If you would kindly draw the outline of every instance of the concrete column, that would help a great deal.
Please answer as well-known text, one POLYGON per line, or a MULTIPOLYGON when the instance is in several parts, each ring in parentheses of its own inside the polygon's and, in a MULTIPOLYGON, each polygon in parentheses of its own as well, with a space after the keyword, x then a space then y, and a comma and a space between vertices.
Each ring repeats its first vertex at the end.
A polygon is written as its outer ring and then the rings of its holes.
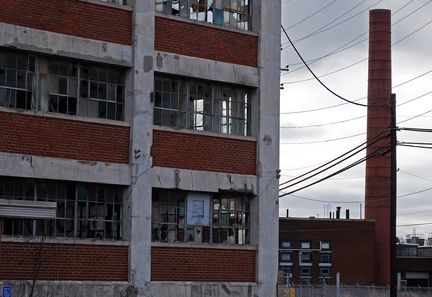
POLYGON ((254 1, 253 14, 253 30, 260 34, 259 43, 259 60, 260 82, 254 103, 258 104, 258 117, 251 121, 258 121, 259 126, 255 126, 258 150, 258 196, 254 203, 254 208, 258 216, 257 225, 258 231, 252 240, 258 245, 257 266, 257 279, 259 286, 259 297, 265 297, 276 296, 277 273, 278 267, 278 241, 279 231, 278 224, 279 202, 277 171, 279 167, 279 146, 280 78, 280 44, 281 4, 280 0, 254 1))
POLYGON ((154 25, 155 1, 148 1, 136 0, 133 13, 134 30, 133 43, 133 69, 129 76, 129 81, 132 88, 128 89, 126 99, 130 107, 127 112, 131 123, 131 153, 130 157, 132 184, 126 195, 130 193, 127 198, 130 209, 130 251, 129 255, 130 275, 130 283, 137 288, 141 295, 147 296, 147 291, 150 287, 151 243, 151 176, 152 172, 150 153, 152 142, 153 114, 153 106, 151 98, 153 87, 154 25))
MULTIPOLYGON (((391 128, 391 111, 390 107, 391 93, 391 14, 389 10, 378 9, 370 11, 369 34, 369 67, 368 90, 368 107, 367 130, 367 138, 370 139, 391 128), (388 108, 382 107, 386 105, 388 108)), ((390 215, 391 181, 391 154, 387 153, 386 155, 373 157, 366 162, 365 217, 366 220, 376 220, 375 235, 376 244, 375 279, 376 285, 390 285, 390 215)), ((367 154, 371 154, 377 150, 390 146, 390 136, 368 147, 367 154)))

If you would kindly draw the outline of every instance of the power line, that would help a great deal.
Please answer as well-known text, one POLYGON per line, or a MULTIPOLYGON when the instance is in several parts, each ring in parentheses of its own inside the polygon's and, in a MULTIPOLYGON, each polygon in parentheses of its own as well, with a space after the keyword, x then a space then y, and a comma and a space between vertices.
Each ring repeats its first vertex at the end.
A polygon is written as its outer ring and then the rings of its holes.
POLYGON ((399 171, 411 176, 424 180, 430 182, 432 182, 432 180, 425 178, 415 174, 409 172, 405 170, 399 169, 399 171))
POLYGON ((339 95, 333 91, 322 82, 316 75, 308 65, 303 58, 289 37, 284 27, 282 25, 281 27, 285 35, 292 45, 294 50, 310 72, 321 85, 331 93, 335 96, 344 101, 351 104, 364 107, 369 107, 368 105, 355 102, 347 99, 339 95))
MULTIPOLYGON (((319 75, 318 78, 320 78, 328 76, 339 72, 347 69, 364 62, 368 60, 368 58, 366 58, 349 65, 333 71, 328 73, 322 74, 324 75, 319 75)), ((286 82, 282 83, 283 85, 288 84, 293 84, 300 83, 313 80, 315 79, 314 77, 312 78, 305 79, 294 81, 286 82)))
POLYGON ((427 222, 429 223, 419 223, 411 224, 397 225, 397 227, 406 227, 415 226, 428 225, 432 225, 432 222, 427 222))
POLYGON ((378 4, 384 0, 380 0, 375 3, 362 10, 356 14, 344 20, 329 27, 323 28, 323 29, 316 32, 310 34, 302 38, 295 40, 294 43, 297 43, 301 41, 311 37, 322 33, 333 28, 338 26, 342 24, 367 11, 374 6, 378 4))
POLYGON ((382 148, 377 150, 370 154, 365 157, 364 157, 337 171, 319 180, 299 188, 291 191, 287 193, 283 193, 282 195, 279 195, 280 198, 286 196, 286 195, 290 195, 294 193, 310 187, 328 179, 343 172, 352 168, 360 164, 369 159, 378 155, 384 155, 391 149, 388 147, 384 148, 382 148))
POLYGON ((301 38, 295 40, 296 43, 315 35, 320 31, 332 24, 343 17, 347 14, 361 5, 367 1, 369 0, 364 0, 354 6, 344 13, 331 21, 328 23, 317 29, 311 33, 301 38))
MULTIPOLYGON (((368 33, 368 31, 366 31, 345 44, 326 54, 322 56, 308 60, 307 59, 307 63, 312 64, 332 55, 337 54, 344 51, 349 49, 363 42, 368 40, 368 38, 365 38, 349 46, 346 46, 362 36, 368 33)), ((287 64, 290 66, 303 65, 283 74, 280 76, 288 75, 293 73, 301 69, 305 68, 304 64, 300 62, 299 63, 287 64)))
POLYGON ((400 128, 398 129, 402 131, 419 132, 424 133, 428 133, 432 132, 432 129, 426 128, 400 128))
POLYGON ((404 213, 400 214, 397 215, 399 216, 403 216, 415 214, 423 213, 432 211, 432 209, 427 209, 425 210, 417 211, 404 213))
MULTIPOLYGON (((313 177, 339 164, 357 154, 365 149, 371 145, 383 139, 388 137, 389 131, 385 130, 374 137, 364 142, 350 150, 318 167, 305 173, 279 185, 281 186, 306 176, 316 171, 319 171, 309 177, 313 177), (335 162, 336 163, 320 171, 320 169, 335 162), (343 159, 339 161, 339 159, 343 159), (361 147, 366 146, 363 148, 361 147)), ((295 184, 288 186, 290 187, 300 182, 296 182, 295 184)), ((286 188, 281 188, 281 190, 285 189, 286 188)), ((305 180, 304 178, 301 182, 305 180)))
MULTIPOLYGON (((349 49, 363 42, 368 40, 368 38, 365 38, 354 44, 345 48, 345 46, 346 46, 369 32, 369 30, 367 30, 348 42, 334 50, 322 56, 306 61, 310 64, 312 64, 322 59, 338 53, 349 49)), ((395 25, 410 16, 421 8, 430 3, 431 2, 428 2, 409 14, 405 16, 396 22, 391 25, 395 25)), ((408 5, 414 1, 415 0, 411 0, 410 2, 404 5, 391 15, 393 16, 408 6, 408 5)), ((280 76, 282 76, 290 74, 295 72, 303 68, 305 68, 305 66, 300 66, 300 67, 285 73, 280 76)), ((297 65, 301 65, 304 63, 291 63, 287 65, 293 66, 297 65)), ((282 50, 287 48, 289 46, 284 46, 282 50)))
POLYGON ((327 200, 317 199, 307 198, 307 197, 290 194, 289 196, 300 199, 309 201, 325 203, 345 204, 355 204, 362 203, 365 201, 339 201, 327 200))
MULTIPOLYGON (((288 112, 282 112, 279 114, 295 114, 311 112, 319 111, 333 108, 343 106, 349 104, 347 102, 325 107, 317 108, 313 109, 303 110, 288 112)), ((432 69, 431 69, 419 75, 392 87, 392 89, 394 89, 418 79, 432 72, 432 69)), ((412 119, 416 117, 418 117, 428 113, 432 111, 432 110, 425 113, 415 116, 410 119, 408 119, 398 123, 398 124, 412 119)), ((427 93, 413 99, 417 99, 419 98, 427 95, 431 93, 432 91, 427 93)), ((355 100, 353 101, 359 101, 367 98, 368 97, 363 97, 355 100)), ((405 104, 404 102, 403 104, 399 104, 401 105, 405 104)))
POLYGON ((294 25, 290 25, 287 29, 290 29, 300 24, 309 19, 317 14, 330 6, 336 2, 338 0, 335 0, 333 1, 319 9, 310 15, 293 24, 294 25))
MULTIPOLYGON (((429 1, 425 3, 407 15, 403 17, 397 21, 392 24, 392 26, 398 24, 400 22, 413 14, 424 7, 432 2, 432 1, 429 1)), ((412 2, 412 1, 410 2, 406 5, 404 6, 406 6, 410 3, 412 2)))
POLYGON ((392 15, 393 16, 395 15, 405 8, 410 4, 416 0, 412 0, 410 1, 394 12, 392 15))
MULTIPOLYGON (((342 71, 361 63, 365 61, 369 58, 365 58, 363 59, 355 62, 349 65, 334 71, 320 75, 320 76, 317 77, 323 77, 342 71)), ((430 21, 423 25, 404 37, 397 41, 391 45, 392 47, 398 44, 416 33, 427 26, 432 23, 432 19, 430 21)), ((296 81, 286 82, 282 82, 281 85, 290 84, 300 83, 303 82, 313 80, 313 78, 307 78, 309 79, 304 79, 296 81)), ((294 45, 295 44, 292 44, 294 49, 301 59, 310 72, 311 71, 304 59, 302 58, 297 50, 294 45)), ((428 71, 428 72, 424 73, 418 77, 413 79, 414 80, 432 72, 432 70, 428 71)), ((394 88, 396 88, 400 86, 409 82, 409 81, 402 83, 393 87, 394 88)), ((283 31, 284 29, 285 34, 289 40, 291 42, 284 28, 282 27, 283 31)), ((313 75, 316 80, 317 76, 313 73, 311 72, 313 75)))
POLYGON ((321 124, 308 125, 300 126, 281 126, 280 128, 284 129, 299 128, 310 128, 326 126, 333 125, 337 124, 344 123, 367 117, 364 115, 362 116, 353 118, 339 121, 327 123, 321 124))
POLYGON ((420 114, 413 116, 405 120, 399 122, 396 124, 400 124, 414 119, 422 116, 431 112, 432 112, 432 108, 431 110, 429 110, 420 114))
MULTIPOLYGON (((327 126, 343 123, 344 123, 367 117, 365 115, 357 117, 328 123, 318 124, 307 125, 297 126, 282 126, 279 128, 283 129, 304 128, 311 128, 327 126)), ((428 92, 396 105, 399 107, 412 102, 416 100, 420 99, 428 95, 432 94, 432 90, 428 92)), ((406 128, 399 128, 399 130, 403 130, 406 128)))
POLYGON ((404 147, 418 148, 427 149, 432 149, 432 147, 428 146, 415 145, 403 144, 397 144, 404 147))
POLYGON ((324 140, 316 141, 298 142, 282 142, 279 144, 284 145, 297 145, 312 144, 325 143, 343 140, 360 136, 367 134, 364 132, 365 133, 361 133, 347 136, 336 138, 324 140))
POLYGON ((431 187, 429 188, 428 188, 421 190, 405 194, 397 196, 397 198, 401 198, 410 196, 426 192, 432 190, 432 187, 431 187))

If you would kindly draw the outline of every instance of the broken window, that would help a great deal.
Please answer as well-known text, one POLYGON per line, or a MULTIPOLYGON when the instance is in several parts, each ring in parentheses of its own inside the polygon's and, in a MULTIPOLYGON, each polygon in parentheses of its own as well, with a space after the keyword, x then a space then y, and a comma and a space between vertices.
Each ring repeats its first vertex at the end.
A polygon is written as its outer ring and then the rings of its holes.
POLYGON ((35 57, 22 53, 14 53, 1 50, 0 53, 0 106, 22 109, 36 109, 35 94, 36 93, 35 74, 36 64, 35 57))
POLYGON ((78 78, 78 69, 77 65, 52 61, 49 65, 49 107, 48 111, 72 115, 77 115, 77 100, 78 78))
POLYGON ((195 80, 189 80, 155 76, 154 105, 154 124, 158 125, 222 133, 246 136, 250 134, 250 104, 247 90, 229 85, 223 85, 195 80))
POLYGON ((56 218, 52 220, 37 220, 3 219, 3 234, 19 236, 36 236, 67 237, 120 240, 122 236, 122 189, 118 187, 105 185, 56 181, 0 177, 0 199, 5 199, 56 202, 57 206, 56 218))
POLYGON ((101 118, 106 119, 119 120, 123 120, 124 90, 124 84, 121 72, 112 69, 55 61, 49 61, 49 68, 50 77, 49 86, 49 111, 54 112, 72 115, 77 115, 85 117, 101 118))
POLYGON ((249 196, 230 193, 223 193, 215 194, 199 192, 188 192, 177 190, 154 189, 152 199, 152 240, 160 242, 184 242, 207 243, 240 244, 249 244, 249 196))
POLYGON ((0 106, 22 109, 41 110, 55 113, 116 120, 124 120, 124 100, 125 92, 123 71, 109 67, 86 65, 65 61, 49 60, 43 57, 37 57, 23 53, 16 53, 0 50, 0 106), (38 91, 37 86, 42 86, 38 91))
POLYGON ((190 19, 214 24, 224 26, 246 30, 251 30, 250 11, 250 0, 155 0, 156 6, 156 11, 165 14, 178 16, 190 19))
POLYGON ((121 72, 112 69, 90 66, 80 65, 79 78, 80 82, 79 87, 79 116, 100 118, 116 120, 123 120, 124 90, 124 79, 121 72))

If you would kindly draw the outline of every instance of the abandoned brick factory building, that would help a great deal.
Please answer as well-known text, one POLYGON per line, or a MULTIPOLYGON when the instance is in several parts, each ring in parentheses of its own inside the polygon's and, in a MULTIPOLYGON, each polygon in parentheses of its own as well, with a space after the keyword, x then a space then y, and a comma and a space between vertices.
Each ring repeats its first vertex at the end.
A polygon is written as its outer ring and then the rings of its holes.
POLYGON ((229 296, 274 296, 277 279, 278 219, 280 18, 280 0, 218 0, 214 1, 142 0, 16 0, 4 2, 0 14, 0 214, 2 224, 0 250, 0 284, 12 284, 12 290, 28 289, 35 280, 37 290, 61 289, 68 296, 130 296, 229 296))

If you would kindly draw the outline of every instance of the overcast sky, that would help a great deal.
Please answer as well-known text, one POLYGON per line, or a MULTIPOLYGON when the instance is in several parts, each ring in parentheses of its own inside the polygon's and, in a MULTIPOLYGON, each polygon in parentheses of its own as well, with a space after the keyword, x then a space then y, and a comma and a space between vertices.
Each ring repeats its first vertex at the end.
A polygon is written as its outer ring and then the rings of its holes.
MULTIPOLYGON (((295 45, 305 59, 310 60, 324 56, 336 50, 351 47, 310 64, 314 72, 321 77, 323 82, 337 93, 352 100, 367 96, 367 74, 368 34, 360 35, 368 30, 368 9, 383 8, 392 10, 392 44, 401 41, 392 47, 393 87, 432 70, 432 0, 282 0, 282 23, 292 40, 298 40, 295 45)), ((296 69, 302 66, 298 57, 282 34, 282 67, 289 65, 290 72, 281 72, 281 82, 285 83, 281 95, 281 182, 286 181, 338 156, 366 140, 366 108, 348 104, 316 111, 292 113, 334 106, 343 102, 320 86, 312 77, 305 68, 296 69)), ((427 191, 398 198, 398 225, 432 223, 432 190, 426 190, 432 187, 432 150, 398 146, 397 152, 398 172, 398 196, 420 191, 427 191)), ((324 207, 330 205, 333 212, 338 205, 343 207, 343 218, 347 207, 351 210, 351 218, 359 218, 362 205, 357 201, 364 201, 364 177, 365 169, 363 164, 321 183, 293 194, 309 199, 335 201, 340 203, 331 203, 307 200, 285 195, 280 201, 280 215, 284 215, 287 207, 293 217, 325 216, 324 207)), ((432 72, 392 90, 397 96, 397 104, 422 96, 397 108, 397 123, 432 110, 432 72)), ((432 133, 419 133, 403 131, 398 133, 398 141, 432 142, 432 133)), ((432 128, 432 112, 399 124, 398 127, 411 127, 432 128)), ((398 227, 397 234, 402 237, 409 233, 423 234, 426 238, 431 236, 432 225, 398 227)), ((349 161, 353 162, 365 155, 361 154, 349 161)))

